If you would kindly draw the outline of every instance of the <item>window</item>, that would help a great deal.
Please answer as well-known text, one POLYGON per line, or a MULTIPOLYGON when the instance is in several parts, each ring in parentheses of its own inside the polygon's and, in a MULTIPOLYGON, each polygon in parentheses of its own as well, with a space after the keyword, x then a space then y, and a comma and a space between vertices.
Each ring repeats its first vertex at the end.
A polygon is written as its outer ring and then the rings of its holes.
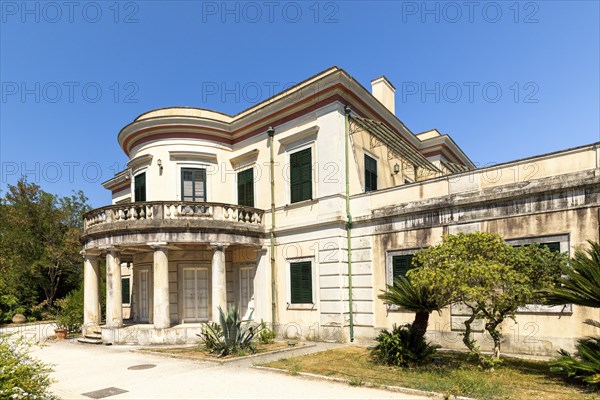
POLYGON ((312 294, 312 270, 310 261, 303 262, 290 263, 290 282, 291 304, 304 304, 313 303, 312 294))
POLYGON ((252 168, 242 171, 237 174, 238 203, 240 205, 254 207, 254 170, 255 169, 252 168))
MULTIPOLYGON (((560 252, 560 242, 542 242, 544 243, 539 243, 541 247, 546 247, 552 252, 560 252)), ((521 244, 513 245, 513 247, 522 247, 520 246, 526 247, 530 246, 529 242, 528 244, 521 244)), ((537 242, 533 242, 531 243, 535 243, 537 242)))
POLYGON ((543 243, 540 245, 548 247, 548 249, 552 252, 560 252, 560 242, 550 242, 546 243, 543 243))
POLYGON ((412 264, 413 254, 406 254, 404 255, 397 255, 392 257, 392 280, 402 276, 406 277, 406 273, 411 269, 415 267, 412 264))
POLYGON ((182 201, 192 201, 201 202, 206 201, 206 169, 193 169, 185 168, 181 170, 182 194, 182 201))
POLYGON ((307 149, 290 154, 290 171, 291 193, 291 203, 301 202, 300 201, 312 199, 312 171, 311 148, 307 149))
POLYGON ((364 160, 365 178, 365 192, 377 190, 377 161, 373 158, 365 154, 364 160))
POLYGON ((134 201, 137 202, 142 202, 146 201, 146 174, 142 173, 135 176, 134 181, 134 201))
POLYGON ((126 305, 130 304, 130 298, 131 294, 130 287, 130 278, 128 275, 127 277, 123 277, 121 278, 122 290, 122 304, 126 305))
MULTIPOLYGON (((509 239, 505 242, 513 247, 528 246, 534 243, 547 247, 551 252, 562 252, 569 254, 569 243, 570 241, 569 234, 559 234, 555 235, 532 237, 516 239, 509 239)), ((573 312, 573 308, 572 304, 561 305, 557 306, 549 306, 541 304, 529 304, 523 307, 519 307, 516 313, 526 313, 533 314, 537 313, 550 314, 558 314, 571 313, 573 312)))

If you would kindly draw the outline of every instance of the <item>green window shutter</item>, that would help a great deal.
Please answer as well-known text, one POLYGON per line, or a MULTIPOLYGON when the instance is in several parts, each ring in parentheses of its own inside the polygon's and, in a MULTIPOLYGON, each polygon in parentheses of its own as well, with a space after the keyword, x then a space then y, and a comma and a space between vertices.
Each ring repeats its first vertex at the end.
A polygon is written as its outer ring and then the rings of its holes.
POLYGON ((147 174, 143 173, 136 176, 135 175, 134 182, 134 201, 137 202, 142 202, 146 201, 146 175, 147 174))
POLYGON ((312 281, 311 262, 290 263, 290 282, 291 304, 301 304, 312 303, 312 281))
POLYGON ((550 242, 548 243, 543 243, 542 246, 546 246, 552 252, 560 252, 560 242, 550 242))
POLYGON ((206 201, 206 171, 203 169, 197 169, 185 168, 181 170, 181 192, 182 190, 181 199, 184 201, 192 201, 201 202, 206 201))
POLYGON ((365 191, 370 191, 377 190, 377 161, 371 157, 365 154, 364 160, 365 178, 365 191))
POLYGON ((312 163, 311 150, 310 148, 291 154, 290 157, 290 177, 291 203, 312 199, 312 163))
POLYGON ((252 168, 242 171, 237 174, 238 198, 238 204, 245 206, 254 207, 254 172, 253 174, 254 169, 252 168))
POLYGON ((121 279, 122 287, 122 303, 125 304, 129 304, 130 302, 130 279, 129 277, 125 277, 121 279))
POLYGON ((414 256, 411 254, 405 254, 407 255, 392 256, 392 270, 393 280, 401 276, 406 276, 406 273, 411 269, 415 267, 412 264, 412 260, 414 256))

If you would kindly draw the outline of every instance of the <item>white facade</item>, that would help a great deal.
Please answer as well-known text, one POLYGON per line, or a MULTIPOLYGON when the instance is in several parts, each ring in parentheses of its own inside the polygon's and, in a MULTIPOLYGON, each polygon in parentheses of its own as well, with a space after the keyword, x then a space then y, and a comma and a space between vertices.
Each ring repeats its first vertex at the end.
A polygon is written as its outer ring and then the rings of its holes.
MULTIPOLYGON (((280 336, 341 341, 372 338, 380 328, 412 320, 412 314, 389 309, 376 297, 391 279, 391 258, 439 242, 442 234, 468 230, 485 230, 499 233, 509 240, 558 241, 561 251, 570 251, 589 239, 598 240, 600 152, 597 144, 478 170, 449 137, 434 130, 415 135, 394 115, 393 86, 384 76, 373 81, 373 96, 343 70, 334 67, 238 115, 230 116, 207 110, 184 108, 159 109, 142 115, 119 132, 119 143, 130 159, 128 169, 103 184, 113 192, 113 205, 92 211, 85 218, 86 322, 99 325, 97 283, 98 257, 106 257, 110 270, 107 299, 109 314, 102 336, 115 343, 156 343, 193 341, 202 321, 214 320, 218 306, 235 305, 256 321, 276 322, 280 336), (115 260, 132 262, 131 320, 136 328, 123 327, 115 260), (252 169, 251 189, 240 189, 241 172, 252 169), (144 196, 136 201, 136 180, 145 173, 144 196), (252 192, 252 205, 238 205, 241 190, 252 192), (303 169, 306 157, 310 157, 310 169, 303 169)), ((571 346, 577 337, 587 334, 581 320, 594 317, 588 309, 576 307, 567 309, 527 310, 517 318, 520 327, 532 322, 537 328, 535 342, 512 341, 504 346, 509 350, 540 354, 571 346)), ((460 312, 449 310, 434 318, 430 327, 432 338, 451 348, 456 341, 460 312)), ((507 324, 506 333, 515 329, 507 324)))

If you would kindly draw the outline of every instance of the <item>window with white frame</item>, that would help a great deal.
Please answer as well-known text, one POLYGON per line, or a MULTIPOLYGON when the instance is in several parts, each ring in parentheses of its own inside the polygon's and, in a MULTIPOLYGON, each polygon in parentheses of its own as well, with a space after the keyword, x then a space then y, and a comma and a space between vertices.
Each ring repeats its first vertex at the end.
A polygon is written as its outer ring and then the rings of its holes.
POLYGON ((399 250, 393 251, 388 251, 386 257, 386 283, 389 285, 394 285, 394 280, 400 276, 406 277, 407 272, 415 266, 412 263, 415 253, 422 249, 416 248, 414 249, 399 250))
POLYGON ((189 201, 202 202, 206 201, 206 170, 198 168, 181 168, 181 197, 183 201, 189 201))
MULTIPOLYGON (((538 243, 542 246, 546 246, 550 251, 555 251, 570 254, 570 242, 568 234, 561 234, 559 235, 554 235, 522 238, 505 240, 506 243, 512 246, 528 246, 534 243, 538 243)), ((517 311, 519 313, 573 313, 572 304, 554 306, 550 306, 539 304, 529 304, 524 307, 520 307, 517 311)))
POLYGON ((312 187, 312 148, 307 148, 290 154, 290 203, 294 203, 306 200, 310 200, 313 198, 312 187))
POLYGON ((317 302, 316 295, 316 288, 315 277, 316 275, 314 258, 298 258, 288 260, 286 271, 287 289, 287 298, 288 308, 293 309, 314 309, 317 302))

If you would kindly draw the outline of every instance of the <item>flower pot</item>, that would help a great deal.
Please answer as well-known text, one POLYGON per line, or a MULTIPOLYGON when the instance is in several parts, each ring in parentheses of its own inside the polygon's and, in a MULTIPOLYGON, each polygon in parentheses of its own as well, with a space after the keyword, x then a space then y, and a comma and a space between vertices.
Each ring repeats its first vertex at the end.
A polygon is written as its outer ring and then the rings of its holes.
POLYGON ((62 340, 66 339, 68 331, 67 329, 55 329, 55 333, 57 340, 62 340))

